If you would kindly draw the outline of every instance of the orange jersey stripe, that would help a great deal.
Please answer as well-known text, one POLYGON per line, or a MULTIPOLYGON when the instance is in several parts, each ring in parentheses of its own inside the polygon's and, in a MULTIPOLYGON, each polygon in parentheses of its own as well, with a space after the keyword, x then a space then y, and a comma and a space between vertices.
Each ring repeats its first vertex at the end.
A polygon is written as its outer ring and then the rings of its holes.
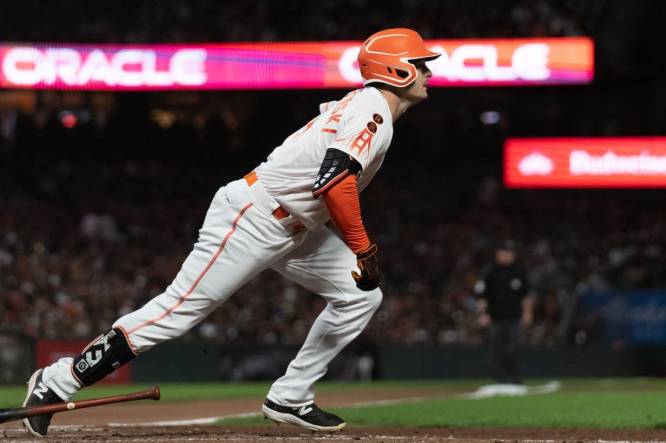
POLYGON ((149 320, 127 332, 129 336, 144 327, 158 322, 170 314, 187 300, 187 299, 194 291, 201 280, 211 267, 223 251, 226 244, 231 235, 235 232, 239 221, 248 209, 254 204, 249 203, 245 206, 244 206, 234 220, 230 231, 226 234, 217 251, 197 278, 190 289, 183 295, 179 298, 178 302, 159 316, 151 320, 149 320))

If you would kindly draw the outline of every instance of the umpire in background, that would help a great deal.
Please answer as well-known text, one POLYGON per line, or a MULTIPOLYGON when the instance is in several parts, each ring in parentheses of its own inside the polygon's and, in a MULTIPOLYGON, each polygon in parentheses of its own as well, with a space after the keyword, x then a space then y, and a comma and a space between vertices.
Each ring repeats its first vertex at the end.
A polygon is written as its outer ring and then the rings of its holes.
POLYGON ((533 319, 533 298, 528 296, 529 289, 525 268, 516 262, 516 243, 512 240, 502 240, 495 248, 495 261, 475 285, 475 292, 479 298, 478 303, 481 326, 490 326, 489 343, 493 375, 498 383, 522 384, 518 366, 519 352, 521 344, 522 329, 530 326, 533 319))

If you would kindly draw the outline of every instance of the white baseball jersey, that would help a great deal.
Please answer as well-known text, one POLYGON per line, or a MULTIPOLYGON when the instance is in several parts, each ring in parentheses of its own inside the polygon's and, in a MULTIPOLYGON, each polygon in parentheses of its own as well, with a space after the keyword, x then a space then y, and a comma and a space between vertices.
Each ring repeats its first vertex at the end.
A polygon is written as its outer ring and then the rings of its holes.
MULTIPOLYGON (((301 407, 314 401, 314 383, 325 374, 330 361, 364 329, 379 306, 382 296, 380 288, 369 291, 359 290, 349 272, 357 269, 357 257, 333 231, 323 224, 329 217, 325 204, 313 196, 313 187, 327 148, 336 148, 347 153, 357 160, 363 168, 359 181, 359 190, 365 188, 380 167, 392 136, 392 121, 389 106, 376 88, 367 87, 351 92, 340 101, 321 105, 320 115, 288 138, 256 170, 260 182, 252 184, 244 179, 232 181, 218 190, 209 208, 197 241, 171 285, 137 310, 118 319, 112 327, 121 329, 133 352, 140 354, 165 341, 178 337, 196 325, 242 286, 268 267, 292 281, 324 297, 327 302, 326 308, 317 318, 301 349, 283 376, 272 385, 267 397, 273 402, 290 407, 301 407), (281 205, 310 229, 295 231, 273 216, 272 211, 281 205)), ((44 369, 42 380, 62 399, 67 402, 83 385, 74 375, 72 358, 65 356, 44 369)))
POLYGON ((313 187, 327 149, 334 148, 351 155, 363 167, 358 182, 359 193, 367 186, 380 167, 390 144, 393 132, 391 113, 388 104, 379 91, 373 87, 367 87, 349 92, 342 100, 320 104, 320 115, 284 140, 256 170, 259 180, 271 196, 277 200, 281 206, 311 230, 329 220, 329 214, 323 201, 312 196, 313 187))

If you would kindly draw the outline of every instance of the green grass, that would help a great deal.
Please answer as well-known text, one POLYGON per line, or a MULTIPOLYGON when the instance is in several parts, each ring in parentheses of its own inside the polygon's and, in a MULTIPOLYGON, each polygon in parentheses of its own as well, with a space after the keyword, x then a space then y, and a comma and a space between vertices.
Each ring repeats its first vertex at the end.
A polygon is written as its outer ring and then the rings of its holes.
MULTIPOLYGON (((339 414, 354 426, 391 427, 532 427, 642 429, 666 429, 666 396, 662 393, 666 380, 628 379, 624 380, 573 380, 565 382, 563 391, 552 394, 517 397, 497 397, 482 399, 445 398, 391 405, 338 408, 331 408, 332 412, 339 414)), ((221 425, 259 425, 266 422, 258 418, 229 419, 221 421, 221 425)))
MULTIPOLYGON (((575 379, 562 381, 562 391, 552 394, 517 397, 498 397, 474 400, 450 396, 442 398, 392 405, 335 408, 331 409, 342 416, 353 426, 442 427, 562 427, 645 429, 666 429, 666 379, 633 378, 629 379, 575 379)), ((160 384, 164 401, 251 398, 261 400, 265 395, 271 383, 226 383, 160 384)), ((389 381, 366 383, 320 383, 317 388, 318 393, 409 389, 435 387, 440 389, 449 387, 458 391, 471 392, 486 380, 436 381, 409 382, 389 381)), ((151 385, 97 386, 82 391, 77 398, 81 399, 128 392, 145 388, 151 385)), ((0 407, 14 407, 21 403, 25 394, 23 386, 0 386, 0 407)), ((223 425, 256 425, 267 422, 258 417, 221 421, 223 425)), ((541 380, 529 384, 542 384, 541 380)))
MULTIPOLYGON (((204 383, 178 384, 172 383, 160 383, 161 401, 180 401, 214 399, 226 399, 256 397, 263 397, 271 384, 265 383, 218 383, 214 384, 204 383)), ((131 385, 102 385, 84 389, 77 395, 75 399, 85 399, 120 394, 150 388, 152 384, 133 384, 131 385)), ((0 408, 14 407, 22 403, 26 393, 25 386, 5 386, 0 388, 0 408)))
MULTIPOLYGON (((254 398, 263 399, 270 388, 271 382, 221 383, 159 383, 161 394, 161 401, 177 401, 223 399, 254 398)), ((397 390, 407 387, 450 386, 470 389, 475 389, 479 384, 479 380, 446 381, 431 380, 427 381, 402 382, 398 381, 360 382, 335 382, 321 383, 317 385, 317 392, 344 392, 392 389, 397 390)), ((111 395, 115 395, 148 388, 152 386, 151 384, 133 384, 131 385, 102 385, 84 389, 77 395, 75 399, 85 399, 111 395)), ((15 407, 23 402, 26 393, 25 386, 0 386, 0 408, 15 407)))
MULTIPOLYGON (((331 411, 345 418, 347 422, 355 426, 428 427, 511 427, 612 428, 622 429, 633 428, 656 428, 663 429, 666 425, 666 419, 663 394, 643 394, 639 397, 633 394, 624 393, 618 394, 602 393, 598 394, 584 393, 561 393, 541 396, 515 397, 500 397, 476 400, 451 399, 429 400, 408 404, 346 408, 332 408, 331 411)), ((219 424, 228 425, 259 425, 264 421, 260 418, 225 419, 219 424)))

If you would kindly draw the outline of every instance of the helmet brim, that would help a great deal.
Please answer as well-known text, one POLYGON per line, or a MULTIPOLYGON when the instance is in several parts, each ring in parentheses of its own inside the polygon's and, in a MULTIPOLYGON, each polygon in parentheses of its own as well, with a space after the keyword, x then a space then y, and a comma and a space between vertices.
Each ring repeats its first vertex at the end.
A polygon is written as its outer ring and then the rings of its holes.
POLYGON ((431 61, 436 59, 442 55, 439 53, 434 52, 426 50, 421 54, 414 56, 410 56, 408 61, 421 60, 428 62, 426 61, 431 61))

